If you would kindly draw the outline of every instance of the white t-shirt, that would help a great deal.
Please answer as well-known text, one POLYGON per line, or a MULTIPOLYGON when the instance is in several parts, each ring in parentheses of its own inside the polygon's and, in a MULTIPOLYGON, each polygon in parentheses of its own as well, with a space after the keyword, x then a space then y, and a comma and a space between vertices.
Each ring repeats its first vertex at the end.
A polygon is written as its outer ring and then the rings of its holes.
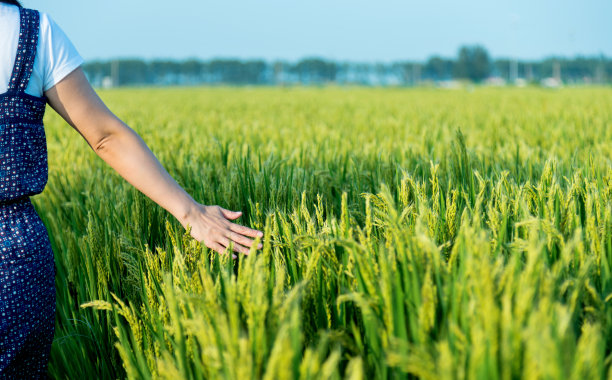
MULTIPOLYGON (((37 50, 31 77, 25 92, 31 95, 40 97, 48 90, 81 65, 84 61, 66 35, 54 21, 45 12, 40 12, 40 27, 37 50)), ((0 3, 0 94, 7 91, 15 60, 18 43, 20 22, 18 6, 0 3)))

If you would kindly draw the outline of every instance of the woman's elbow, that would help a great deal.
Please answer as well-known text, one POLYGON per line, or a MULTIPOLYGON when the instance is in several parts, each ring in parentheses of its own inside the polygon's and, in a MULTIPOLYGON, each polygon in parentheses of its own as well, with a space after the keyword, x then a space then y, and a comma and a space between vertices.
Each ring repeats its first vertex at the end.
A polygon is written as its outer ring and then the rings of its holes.
POLYGON ((98 135, 93 138, 90 144, 95 152, 99 155, 117 147, 118 142, 122 140, 122 138, 127 136, 135 132, 130 128, 118 119, 115 119, 110 122, 108 126, 102 129, 98 135))
POLYGON ((100 154, 109 150, 109 146, 112 145, 112 141, 114 137, 115 137, 113 133, 109 133, 103 135, 97 139, 95 143, 92 146, 93 150, 97 153, 95 154, 100 154))

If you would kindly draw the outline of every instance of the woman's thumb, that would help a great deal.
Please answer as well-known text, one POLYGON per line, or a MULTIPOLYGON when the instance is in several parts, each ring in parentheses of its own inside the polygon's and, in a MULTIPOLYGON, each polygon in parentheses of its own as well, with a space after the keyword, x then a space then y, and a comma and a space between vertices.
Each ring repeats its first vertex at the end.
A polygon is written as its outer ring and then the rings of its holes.
POLYGON ((221 207, 222 214, 223 214, 225 218, 233 220, 236 219, 242 215, 242 212, 240 211, 232 211, 225 209, 221 207))

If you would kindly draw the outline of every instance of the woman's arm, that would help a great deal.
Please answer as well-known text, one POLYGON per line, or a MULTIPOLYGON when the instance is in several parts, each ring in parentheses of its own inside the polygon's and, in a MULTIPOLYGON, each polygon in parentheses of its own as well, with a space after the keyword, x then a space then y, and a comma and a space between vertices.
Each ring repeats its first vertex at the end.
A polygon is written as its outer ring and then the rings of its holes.
POLYGON ((172 214, 186 228, 191 225, 191 236, 217 252, 223 253, 232 241, 235 251, 247 254, 255 236, 262 236, 261 232, 230 222, 239 217, 242 213, 227 210, 217 206, 206 206, 198 203, 176 183, 159 162, 139 135, 112 113, 93 90, 80 67, 78 68, 45 93, 52 108, 56 111, 75 129, 80 133, 94 151, 99 156, 126 180, 156 203, 172 214))

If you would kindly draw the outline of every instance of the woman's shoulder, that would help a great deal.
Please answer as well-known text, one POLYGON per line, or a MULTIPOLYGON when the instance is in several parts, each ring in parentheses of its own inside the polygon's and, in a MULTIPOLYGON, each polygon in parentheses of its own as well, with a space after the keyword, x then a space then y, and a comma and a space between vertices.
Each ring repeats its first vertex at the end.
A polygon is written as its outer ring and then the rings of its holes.
POLYGON ((12 18, 16 17, 19 13, 19 9, 17 6, 4 3, 0 3, 0 18, 5 18, 7 17, 12 18))
POLYGON ((46 12, 38 10, 39 14, 40 26, 41 31, 49 31, 55 27, 56 27, 56 24, 52 17, 46 12))
POLYGON ((52 17, 51 15, 46 12, 42 11, 38 11, 40 16, 39 18, 40 22, 39 28, 40 32, 39 39, 43 41, 43 46, 52 48, 65 45, 70 43, 68 37, 52 17))
MULTIPOLYGON (((20 10, 17 6, 3 3, 2 3, 0 3, 0 19, 15 19, 18 23, 20 10)), ((30 9, 39 13, 40 27, 41 31, 49 31, 57 27, 57 25, 52 17, 46 12, 34 9, 30 9)), ((28 9, 27 7, 23 9, 28 9)))
POLYGON ((83 63, 83 60, 67 35, 49 14, 45 12, 39 11, 40 15, 40 29, 38 49, 38 62, 43 92, 48 90, 72 71, 83 63))

